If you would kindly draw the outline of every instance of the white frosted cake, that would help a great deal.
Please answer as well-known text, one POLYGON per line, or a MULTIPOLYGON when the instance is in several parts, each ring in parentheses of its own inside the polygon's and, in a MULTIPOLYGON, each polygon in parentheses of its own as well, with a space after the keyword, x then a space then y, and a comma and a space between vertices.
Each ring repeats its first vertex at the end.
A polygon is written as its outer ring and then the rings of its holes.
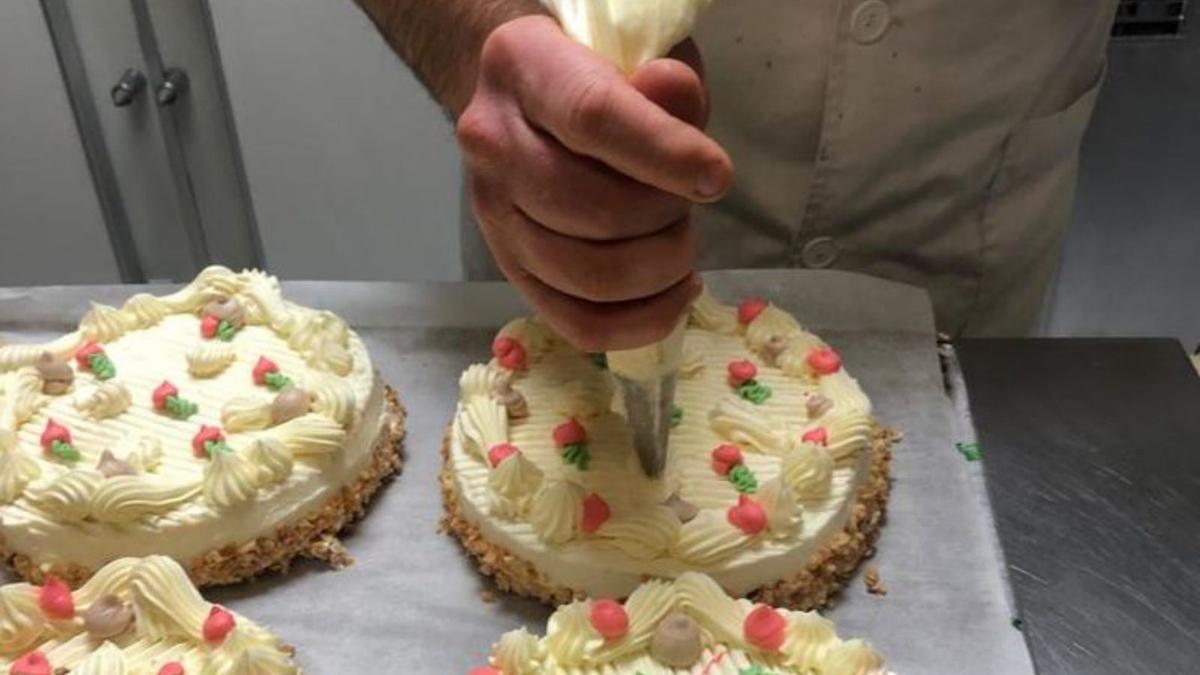
POLYGON ((579 597, 627 597, 646 577, 674 578, 688 571, 703 571, 730 592, 796 608, 823 606, 873 546, 885 505, 891 436, 874 423, 868 398, 842 365, 838 354, 785 311, 757 298, 726 306, 705 294, 693 305, 684 337, 684 358, 676 393, 676 424, 670 435, 668 463, 661 480, 648 480, 640 471, 619 395, 602 359, 575 351, 537 319, 518 319, 501 330, 493 345, 493 361, 471 366, 461 377, 459 405, 446 441, 443 488, 449 528, 501 588, 556 603, 579 597))
POLYGON ((74 585, 117 557, 163 554, 181 562, 198 584, 233 582, 270 568, 284 568, 295 555, 323 557, 338 565, 348 560, 334 535, 358 513, 383 479, 398 469, 404 412, 378 375, 360 338, 332 313, 305 308, 283 300, 276 279, 265 274, 212 267, 185 288, 168 296, 134 295, 120 308, 94 304, 75 331, 48 343, 0 346, 0 549, 19 574, 37 582, 50 572, 74 585))
POLYGON ((608 599, 578 601, 559 607, 549 620, 546 635, 540 638, 523 629, 507 633, 494 645, 489 666, 473 669, 469 675, 549 675, 559 673, 586 675, 883 675, 884 659, 862 640, 843 641, 837 636, 834 624, 814 612, 795 612, 731 598, 707 575, 687 572, 674 581, 653 580, 638 587, 624 604, 608 599))
POLYGON ((158 556, 115 560, 98 571, 92 579, 74 592, 59 578, 49 576, 42 587, 19 582, 0 587, 0 671, 14 675, 242 675, 288 675, 300 672, 292 659, 291 649, 262 627, 220 606, 206 602, 193 586, 184 570, 171 558, 158 556))

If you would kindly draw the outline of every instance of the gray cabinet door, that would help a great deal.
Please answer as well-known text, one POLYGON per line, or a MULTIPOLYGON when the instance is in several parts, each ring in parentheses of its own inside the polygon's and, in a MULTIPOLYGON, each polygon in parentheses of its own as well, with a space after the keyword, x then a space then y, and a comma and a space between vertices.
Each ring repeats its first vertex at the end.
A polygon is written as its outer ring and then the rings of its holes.
POLYGON ((120 277, 81 142, 41 8, 35 0, 0 1, 0 286, 118 282, 120 277))

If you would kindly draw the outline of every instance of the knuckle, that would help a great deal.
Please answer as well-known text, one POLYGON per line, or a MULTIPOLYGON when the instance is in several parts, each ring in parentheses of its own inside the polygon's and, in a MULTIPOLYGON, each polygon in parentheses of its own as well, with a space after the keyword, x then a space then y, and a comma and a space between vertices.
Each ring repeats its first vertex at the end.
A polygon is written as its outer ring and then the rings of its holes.
POLYGON ((602 143, 611 122, 611 116, 614 106, 614 93, 613 85, 598 77, 591 77, 569 98, 565 132, 573 142, 586 146, 602 143))
POLYGON ((523 32, 521 26, 513 22, 509 22, 501 25, 492 31, 484 42, 480 52, 480 67, 482 75, 504 74, 508 71, 525 40, 519 34, 523 32))
POLYGON ((465 154, 476 159, 495 159, 502 154, 505 143, 502 129, 494 120, 487 107, 477 102, 472 102, 460 116, 456 124, 456 140, 465 154))

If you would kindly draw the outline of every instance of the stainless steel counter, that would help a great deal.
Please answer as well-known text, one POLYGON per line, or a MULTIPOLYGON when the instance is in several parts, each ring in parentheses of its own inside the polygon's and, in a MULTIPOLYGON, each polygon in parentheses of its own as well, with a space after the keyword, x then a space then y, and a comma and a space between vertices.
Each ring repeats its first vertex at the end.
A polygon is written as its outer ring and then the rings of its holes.
POLYGON ((1129 339, 1065 339, 1061 340, 965 340, 955 345, 966 381, 995 514, 1020 615, 1038 672, 1044 675, 1091 674, 1179 675, 1200 673, 1200 379, 1175 340, 1129 339))

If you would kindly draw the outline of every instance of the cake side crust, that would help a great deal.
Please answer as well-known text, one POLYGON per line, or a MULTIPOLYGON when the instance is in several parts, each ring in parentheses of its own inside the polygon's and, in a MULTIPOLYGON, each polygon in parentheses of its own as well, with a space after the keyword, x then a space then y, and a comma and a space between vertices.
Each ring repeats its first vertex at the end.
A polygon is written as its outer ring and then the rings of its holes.
MULTIPOLYGON (((371 457, 366 467, 351 484, 345 486, 319 509, 297 522, 277 528, 274 532, 241 544, 230 544, 204 554, 184 564, 194 584, 200 587, 238 583, 268 572, 286 572, 294 559, 300 556, 324 560, 337 570, 354 563, 337 538, 340 531, 362 517, 369 501, 387 479, 399 474, 403 465, 403 444, 407 414, 394 389, 385 385, 387 408, 385 424, 371 451, 371 457)), ((92 576, 93 570, 77 564, 56 564, 46 567, 37 564, 26 554, 9 550, 0 534, 0 558, 21 578, 35 584, 42 584, 47 574, 53 574, 73 587, 79 586, 92 576)))
MULTIPOLYGON (((870 443, 871 465, 867 478, 858 489, 850 519, 845 528, 828 544, 812 556, 804 569, 794 577, 760 587, 749 595, 758 601, 802 611, 826 607, 864 559, 871 557, 886 514, 886 504, 890 489, 889 473, 893 447, 900 437, 899 433, 875 423, 870 443)), ((554 585, 531 563, 486 540, 479 528, 461 514, 449 461, 449 430, 442 442, 443 467, 440 476, 444 508, 443 529, 454 535, 475 561, 481 573, 490 577, 500 590, 536 599, 554 607, 581 598, 583 594, 566 587, 554 585)))

